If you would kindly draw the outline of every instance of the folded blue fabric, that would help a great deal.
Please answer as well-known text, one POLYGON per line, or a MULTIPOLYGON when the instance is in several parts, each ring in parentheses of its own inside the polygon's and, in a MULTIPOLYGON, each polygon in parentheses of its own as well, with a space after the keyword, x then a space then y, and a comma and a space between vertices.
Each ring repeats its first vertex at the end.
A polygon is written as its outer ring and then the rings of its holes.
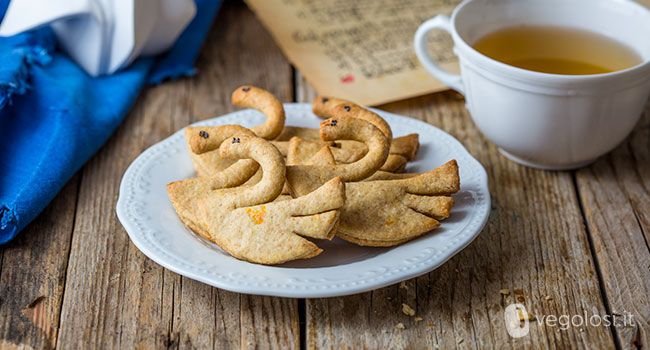
MULTIPOLYGON (((171 50, 159 57, 138 59, 129 68, 108 76, 93 78, 62 53, 57 51, 55 37, 48 27, 6 38, 0 38, 0 244, 12 239, 43 210, 65 183, 100 147, 120 123, 134 102, 140 90, 148 83, 158 83, 165 79, 194 74, 193 63, 221 3, 213 0, 196 0, 197 15, 183 33, 171 50)), ((0 20, 4 15, 8 1, 0 0, 0 20)))

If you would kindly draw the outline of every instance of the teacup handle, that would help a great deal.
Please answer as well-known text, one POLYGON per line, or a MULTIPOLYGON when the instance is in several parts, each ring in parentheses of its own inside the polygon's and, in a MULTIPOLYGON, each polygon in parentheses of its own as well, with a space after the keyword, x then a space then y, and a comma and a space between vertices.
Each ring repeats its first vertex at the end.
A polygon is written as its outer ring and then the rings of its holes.
POLYGON ((464 95, 464 89, 462 79, 460 75, 451 73, 438 66, 428 53, 426 43, 426 36, 431 30, 438 29, 444 30, 451 34, 451 25, 449 17, 444 15, 437 15, 437 16, 422 23, 415 33, 414 40, 415 53, 425 69, 444 84, 464 95))

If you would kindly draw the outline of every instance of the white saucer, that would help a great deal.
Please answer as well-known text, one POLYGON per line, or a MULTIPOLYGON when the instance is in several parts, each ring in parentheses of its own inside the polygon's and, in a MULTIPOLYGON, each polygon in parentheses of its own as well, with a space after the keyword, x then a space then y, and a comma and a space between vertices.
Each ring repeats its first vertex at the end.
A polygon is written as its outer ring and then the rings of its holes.
MULTIPOLYGON (((424 274, 438 267, 470 243, 480 232, 486 223, 490 209, 490 198, 485 170, 455 138, 437 128, 420 121, 375 109, 389 123, 395 137, 418 132, 421 146, 416 159, 407 166, 407 172, 424 172, 437 167, 452 159, 456 159, 460 168, 461 191, 453 196, 456 201, 449 218, 443 221, 441 227, 417 239, 396 247, 388 248, 359 247, 336 238, 331 241, 314 241, 325 251, 316 257, 275 266, 264 266, 237 260, 191 231, 178 218, 168 198, 165 186, 170 182, 196 176, 186 149, 182 130, 144 151, 129 167, 123 177, 116 209, 118 217, 135 245, 147 256, 161 265, 177 273, 219 288, 242 293, 303 298, 328 297, 359 293, 389 285, 424 274)), ((262 123, 265 117, 257 111, 244 110, 194 124, 199 125, 239 124, 248 127, 262 123)), ((288 125, 318 128, 319 119, 311 113, 311 104, 285 104, 288 125)))

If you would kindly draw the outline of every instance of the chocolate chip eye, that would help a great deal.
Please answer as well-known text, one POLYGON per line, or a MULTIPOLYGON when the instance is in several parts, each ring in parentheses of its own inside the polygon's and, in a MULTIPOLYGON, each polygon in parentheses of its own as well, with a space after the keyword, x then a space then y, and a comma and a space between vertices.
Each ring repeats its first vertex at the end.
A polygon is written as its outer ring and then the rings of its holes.
POLYGON ((337 120, 332 120, 330 126, 336 126, 337 124, 337 120))
POLYGON ((208 137, 209 139, 209 133, 203 130, 202 129, 199 133, 199 136, 207 139, 208 137))
POLYGON ((351 106, 345 105, 344 108, 347 112, 349 112, 351 108, 349 107, 351 106))
POLYGON ((322 103, 325 103, 329 101, 329 98, 325 97, 322 98, 322 103))
POLYGON ((234 136, 232 141, 233 145, 235 143, 240 143, 240 138, 236 138, 234 136))
POLYGON ((242 88, 242 91, 247 92, 250 90, 250 87, 246 87, 242 88))

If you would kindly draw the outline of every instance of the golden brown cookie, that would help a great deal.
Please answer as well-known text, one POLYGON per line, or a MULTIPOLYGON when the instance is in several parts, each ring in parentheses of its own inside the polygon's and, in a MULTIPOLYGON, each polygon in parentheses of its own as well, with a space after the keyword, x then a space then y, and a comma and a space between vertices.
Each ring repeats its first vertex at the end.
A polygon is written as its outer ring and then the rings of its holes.
POLYGON ((420 175, 422 173, 395 173, 383 171, 380 170, 375 173, 369 177, 363 180, 364 181, 388 180, 391 180, 406 179, 420 175))
MULTIPOLYGON (((439 226, 439 221, 449 216, 450 210, 455 202, 449 195, 458 191, 460 187, 457 163, 453 160, 438 168, 424 174, 396 174, 382 171, 378 171, 368 178, 360 182, 346 182, 346 203, 342 209, 337 236, 352 243, 367 246, 391 246, 400 244, 420 236, 439 226)), ((329 147, 324 147, 308 162, 316 166, 331 166, 335 163, 329 147)), ((288 172, 292 171, 293 167, 288 167, 288 172)), ((303 181, 311 180, 308 176, 303 181)))
MULTIPOLYGON (((315 191, 301 198, 276 200, 281 192, 285 177, 284 159, 277 149, 267 141, 257 137, 237 136, 230 141, 221 144, 219 151, 222 158, 233 159, 251 158, 261 165, 262 177, 255 185, 234 187, 214 190, 196 200, 198 226, 203 229, 201 233, 236 258, 263 264, 277 264, 291 260, 315 256, 322 251, 314 244, 298 235, 328 239, 333 236, 339 217, 339 210, 345 202, 345 186, 339 177, 329 181, 315 191)), ((188 198, 192 194, 186 194, 184 198, 188 198)))
MULTIPOLYGON (((392 138, 392 130, 385 120, 375 113, 348 101, 321 96, 318 96, 312 102, 312 108, 314 113, 320 117, 327 118, 333 115, 335 109, 338 109, 338 115, 347 115, 351 114, 358 118, 364 119, 372 123, 380 129, 391 142, 390 154, 395 156, 389 157, 386 164, 382 166, 382 170, 392 172, 400 172, 404 170, 407 162, 413 160, 419 147, 418 134, 411 134, 397 138, 392 138)), ((364 146, 356 142, 356 147, 361 148, 359 152, 366 151, 364 146)), ((337 162, 341 162, 337 158, 337 162)))
POLYGON ((429 172, 404 179, 367 181, 346 183, 346 202, 342 210, 337 235, 341 238, 356 244, 371 246, 390 246, 402 243, 420 236, 439 226, 439 221, 448 217, 454 202, 450 195, 457 192, 460 187, 457 162, 453 160, 429 172))
MULTIPOLYGON (((306 141, 302 141, 299 137, 291 140, 291 146, 287 158, 287 165, 335 165, 337 163, 332 153, 332 147, 324 147, 308 159, 306 158, 313 152, 312 145, 305 146, 306 141)), ((385 180, 404 179, 420 175, 419 173, 397 173, 380 170, 381 169, 362 181, 385 180)), ((389 164, 388 158, 384 165, 389 164)), ((393 155, 389 154, 389 158, 393 155)))
POLYGON ((312 110, 315 115, 325 119, 329 118, 335 115, 344 116, 349 116, 351 115, 357 118, 367 120, 380 129, 389 140, 392 140, 392 132, 390 127, 385 120, 375 113, 350 101, 324 96, 318 96, 312 100, 312 110), (335 114, 334 112, 336 108, 341 109, 335 114))

